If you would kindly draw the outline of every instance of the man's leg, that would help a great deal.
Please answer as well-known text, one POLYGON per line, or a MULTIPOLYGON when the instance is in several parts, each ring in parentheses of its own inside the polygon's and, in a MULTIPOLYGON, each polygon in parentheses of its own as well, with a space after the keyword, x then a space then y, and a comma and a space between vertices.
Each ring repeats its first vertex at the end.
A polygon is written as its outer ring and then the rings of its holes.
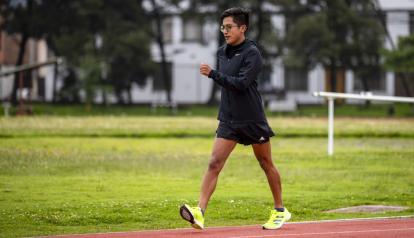
POLYGON ((222 138, 216 138, 214 144, 208 168, 204 176, 202 183, 200 194, 199 204, 198 206, 204 211, 206 210, 209 200, 216 187, 218 176, 231 152, 235 147, 237 143, 235 141, 222 138))
POLYGON ((273 164, 271 157, 271 149, 270 142, 267 142, 263 144, 256 144, 252 145, 255 155, 260 164, 260 165, 266 174, 271 191, 273 195, 274 201, 274 209, 271 209, 270 218, 266 223, 262 225, 263 229, 278 229, 282 227, 285 222, 291 218, 291 214, 284 206, 283 208, 282 196, 281 181, 279 173, 273 164))
POLYGON ((281 179, 278 171, 275 167, 272 160, 271 155, 271 147, 270 142, 267 142, 263 144, 253 144, 252 146, 256 157, 259 162, 261 167, 264 171, 267 177, 268 182, 273 196, 275 208, 283 208, 282 196, 281 179))
POLYGON ((180 214, 183 219, 191 223, 192 226, 197 229, 204 229, 204 214, 203 214, 207 207, 208 202, 211 196, 215 189, 217 182, 218 176, 226 161, 231 152, 234 148, 236 146, 236 142, 234 141, 221 138, 216 138, 213 148, 211 157, 208 168, 205 174, 203 179, 200 193, 200 197, 198 207, 191 207, 186 204, 180 207, 180 214))

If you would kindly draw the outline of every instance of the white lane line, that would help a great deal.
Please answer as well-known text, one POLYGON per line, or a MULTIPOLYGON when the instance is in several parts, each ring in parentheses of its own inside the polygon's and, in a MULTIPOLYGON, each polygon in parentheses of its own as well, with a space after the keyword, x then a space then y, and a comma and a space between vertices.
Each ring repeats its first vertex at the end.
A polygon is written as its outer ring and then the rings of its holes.
MULTIPOLYGON (((396 220, 409 219, 414 218, 414 215, 406 215, 404 216, 399 216, 379 217, 355 218, 340 219, 324 220, 305 221, 291 222, 286 222, 285 225, 294 224, 303 224, 324 223, 340 222, 359 221, 373 221, 392 220, 396 220)), ((261 227, 263 225, 257 224, 254 225, 234 226, 225 226, 207 227, 206 230, 220 229, 235 228, 261 227)), ((176 231, 182 229, 193 229, 191 228, 174 228, 176 229, 171 229, 169 230, 174 230, 176 231)), ((161 231, 166 231, 164 230, 158 230, 161 231)))
POLYGON ((300 224, 317 223, 321 223, 338 222, 357 221, 373 221, 388 220, 392 219, 396 220, 401 219, 414 218, 414 215, 407 215, 405 216, 395 216, 385 217, 359 218, 338 219, 330 220, 320 220, 310 221, 292 222, 287 222, 284 224, 300 224))
POLYGON ((322 232, 316 233, 318 232, 312 233, 301 233, 281 234, 264 235, 250 236, 234 236, 228 238, 251 238, 270 237, 278 237, 295 236, 299 236, 318 235, 328 235, 343 234, 362 233, 381 232, 388 232, 401 231, 405 231, 414 230, 414 226, 413 228, 407 228, 393 229, 373 230, 361 230, 351 231, 331 232, 322 232))

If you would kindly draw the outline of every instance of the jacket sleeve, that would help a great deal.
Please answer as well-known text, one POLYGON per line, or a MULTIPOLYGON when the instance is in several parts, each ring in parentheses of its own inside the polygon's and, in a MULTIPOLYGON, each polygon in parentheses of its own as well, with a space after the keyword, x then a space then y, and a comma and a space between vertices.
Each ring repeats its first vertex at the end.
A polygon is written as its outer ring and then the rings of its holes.
POLYGON ((214 81, 226 89, 242 91, 246 90, 250 85, 257 77, 259 73, 262 66, 262 59, 259 51, 255 50, 249 50, 244 60, 237 76, 230 76, 222 73, 216 70, 211 71, 208 77, 212 78, 214 81))

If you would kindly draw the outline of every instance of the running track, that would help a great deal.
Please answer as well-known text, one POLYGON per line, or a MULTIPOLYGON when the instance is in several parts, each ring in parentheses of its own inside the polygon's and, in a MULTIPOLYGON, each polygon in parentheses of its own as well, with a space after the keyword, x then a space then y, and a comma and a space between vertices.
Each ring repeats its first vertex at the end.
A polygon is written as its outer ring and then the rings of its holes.
POLYGON ((285 237, 288 238, 414 238, 414 217, 400 217, 398 218, 355 219, 345 220, 313 222, 289 222, 284 225, 282 229, 278 230, 262 230, 260 226, 256 225, 236 227, 218 227, 208 228, 202 231, 192 229, 176 229, 152 231, 122 232, 74 235, 53 236, 61 238, 141 238, 147 237, 152 238, 191 238, 195 237, 206 238, 281 238, 285 237))

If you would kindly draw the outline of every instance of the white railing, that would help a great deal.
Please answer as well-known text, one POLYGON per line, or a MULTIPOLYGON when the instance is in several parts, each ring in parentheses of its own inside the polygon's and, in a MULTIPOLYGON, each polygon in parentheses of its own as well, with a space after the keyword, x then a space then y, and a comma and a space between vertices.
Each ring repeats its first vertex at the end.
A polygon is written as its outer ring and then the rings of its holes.
POLYGON ((326 92, 314 92, 313 96, 320 97, 325 97, 328 101, 328 122, 329 126, 328 131, 328 155, 333 155, 334 149, 334 100, 337 98, 348 99, 371 100, 379 101, 396 102, 414 103, 414 97, 407 97, 385 96, 378 96, 371 93, 351 94, 342 93, 326 92))

